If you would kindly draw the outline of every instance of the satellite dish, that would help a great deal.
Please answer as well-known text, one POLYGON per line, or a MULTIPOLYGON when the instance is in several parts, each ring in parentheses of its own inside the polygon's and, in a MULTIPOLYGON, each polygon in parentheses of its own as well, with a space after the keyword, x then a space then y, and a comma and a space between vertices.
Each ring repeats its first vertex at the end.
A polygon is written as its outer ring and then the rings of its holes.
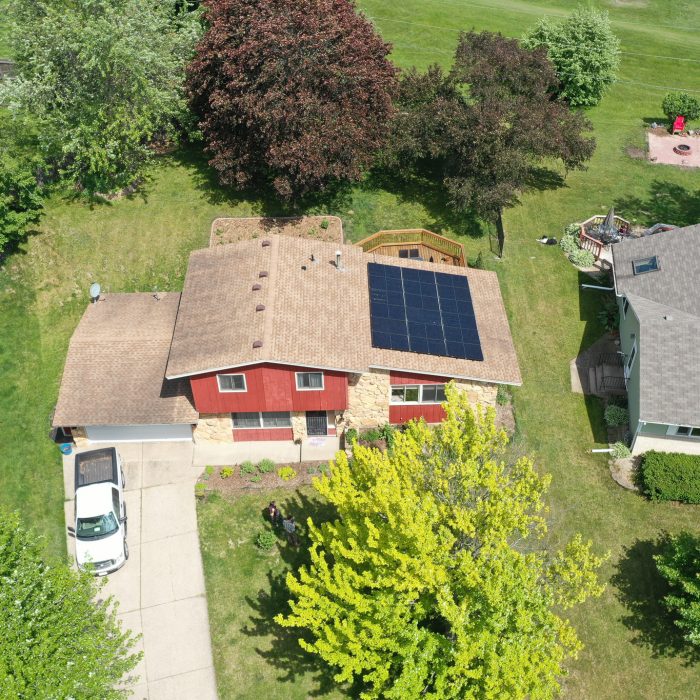
POLYGON ((99 283, 94 283, 90 286, 89 293, 92 301, 95 302, 100 298, 101 287, 99 283))

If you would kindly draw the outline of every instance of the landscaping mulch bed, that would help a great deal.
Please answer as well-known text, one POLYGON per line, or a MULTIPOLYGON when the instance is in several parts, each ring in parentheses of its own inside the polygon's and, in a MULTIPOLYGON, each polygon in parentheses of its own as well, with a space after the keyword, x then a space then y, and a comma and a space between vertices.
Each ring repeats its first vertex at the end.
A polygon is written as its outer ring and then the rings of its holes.
POLYGON ((271 234, 283 235, 310 239, 327 242, 342 243, 343 239, 342 221, 338 216, 269 217, 231 218, 217 218, 212 223, 209 243, 210 247, 252 239, 271 234), (323 223, 327 221, 327 227, 323 228, 323 223))
POLYGON ((279 488, 294 490, 298 487, 311 484, 313 478, 321 475, 320 467, 329 464, 325 461, 307 461, 302 463, 297 462, 287 465, 280 464, 276 466, 275 470, 266 474, 242 474, 238 465, 234 466, 234 474, 227 478, 222 478, 220 474, 222 467, 216 467, 211 475, 207 477, 206 471, 199 480, 205 483, 207 491, 217 491, 223 494, 231 494, 279 488), (297 475, 294 479, 284 480, 277 474, 278 470, 286 465, 295 470, 297 475))

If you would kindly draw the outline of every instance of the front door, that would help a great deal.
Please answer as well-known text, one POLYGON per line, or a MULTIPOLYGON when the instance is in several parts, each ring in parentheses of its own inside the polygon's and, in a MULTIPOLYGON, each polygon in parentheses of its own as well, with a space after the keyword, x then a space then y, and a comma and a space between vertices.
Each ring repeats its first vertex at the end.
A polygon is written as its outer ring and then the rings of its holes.
POLYGON ((306 411, 306 420, 307 434, 310 436, 314 436, 327 435, 327 415, 325 411, 306 411))

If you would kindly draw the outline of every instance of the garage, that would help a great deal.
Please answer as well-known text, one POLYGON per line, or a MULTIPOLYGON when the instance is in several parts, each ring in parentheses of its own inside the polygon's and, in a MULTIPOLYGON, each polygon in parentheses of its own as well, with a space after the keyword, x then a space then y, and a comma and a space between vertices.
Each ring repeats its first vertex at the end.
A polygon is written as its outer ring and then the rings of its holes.
POLYGON ((173 441, 192 441, 192 424, 174 424, 152 425, 144 425, 100 425, 86 426, 87 438, 92 442, 106 442, 110 443, 121 442, 173 441))

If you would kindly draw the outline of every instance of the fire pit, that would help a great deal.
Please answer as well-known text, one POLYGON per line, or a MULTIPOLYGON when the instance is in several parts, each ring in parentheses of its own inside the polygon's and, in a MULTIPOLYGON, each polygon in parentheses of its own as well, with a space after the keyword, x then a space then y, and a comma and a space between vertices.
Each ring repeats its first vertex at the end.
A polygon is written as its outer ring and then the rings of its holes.
POLYGON ((678 155, 686 156, 691 154, 692 152, 691 146, 687 144, 679 144, 673 148, 674 153, 678 155))

